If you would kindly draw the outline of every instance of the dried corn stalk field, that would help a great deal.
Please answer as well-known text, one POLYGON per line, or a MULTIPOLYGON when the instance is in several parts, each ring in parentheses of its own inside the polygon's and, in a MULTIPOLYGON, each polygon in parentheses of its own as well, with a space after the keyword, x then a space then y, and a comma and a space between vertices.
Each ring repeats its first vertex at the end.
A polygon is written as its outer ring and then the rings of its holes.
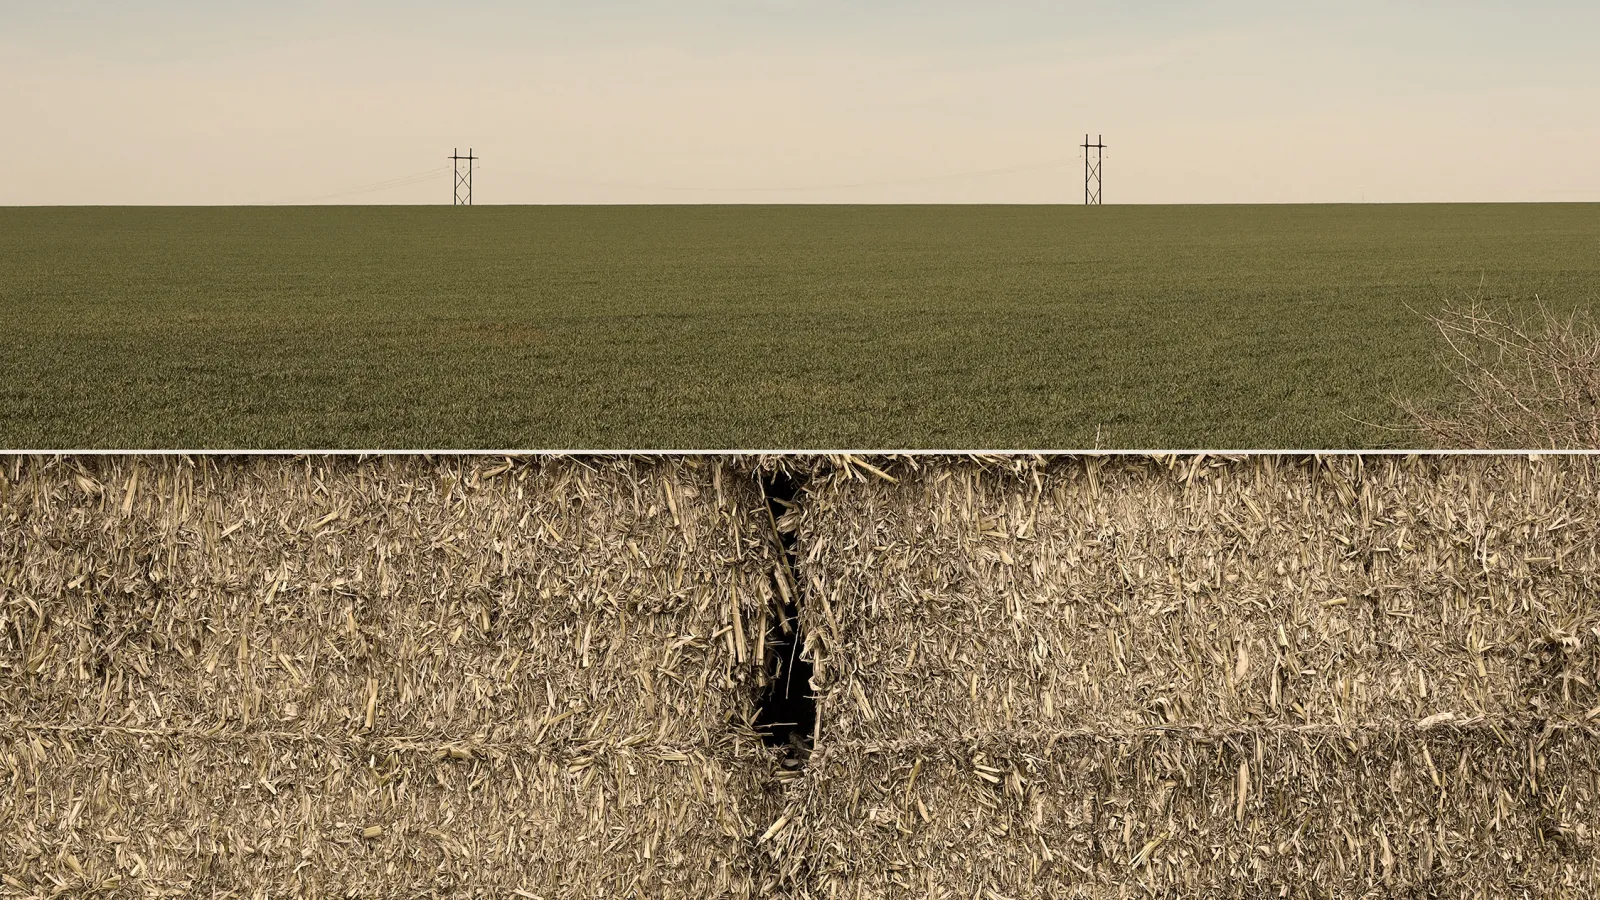
POLYGON ((1593 457, 1178 458, 620 459, 88 457, 0 459, 0 896, 786 897, 831 898, 1594 896, 1600 811, 1600 468, 1593 457), (817 700, 817 741, 804 768, 789 768, 753 729, 782 593, 795 593, 817 700), (805 479, 797 505, 775 523, 797 540, 786 559, 760 485, 777 468, 805 479))
POLYGON ((785 878, 810 897, 1592 896, 1600 889, 1594 843, 1600 824, 1600 533, 1600 475, 1594 458, 1427 457, 1423 458, 1076 460, 990 464, 942 460, 876 475, 839 467, 816 474, 797 524, 810 590, 805 610, 817 671, 822 738, 783 814, 790 824, 768 851, 785 878))
POLYGON ((50 896, 65 888, 127 896, 513 896, 751 896, 750 835, 771 821, 760 739, 740 726, 750 648, 735 622, 758 621, 771 564, 756 487, 713 464, 602 460, 509 466, 491 461, 216 459, 9 461, 0 482, 0 895, 50 896))

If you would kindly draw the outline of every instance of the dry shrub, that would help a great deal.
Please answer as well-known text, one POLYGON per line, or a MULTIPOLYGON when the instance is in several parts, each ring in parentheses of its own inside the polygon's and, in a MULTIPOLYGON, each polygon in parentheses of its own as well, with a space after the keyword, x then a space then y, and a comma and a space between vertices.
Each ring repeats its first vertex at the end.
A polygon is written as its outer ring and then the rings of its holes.
POLYGON ((1600 330, 1587 313, 1577 310, 1562 317, 1540 299, 1533 313, 1518 313, 1509 306, 1478 298, 1447 302, 1441 312, 1426 317, 1444 339, 1447 348, 1438 355, 1456 389, 1455 399, 1431 403, 1399 402, 1426 443, 1444 449, 1600 449, 1600 330))

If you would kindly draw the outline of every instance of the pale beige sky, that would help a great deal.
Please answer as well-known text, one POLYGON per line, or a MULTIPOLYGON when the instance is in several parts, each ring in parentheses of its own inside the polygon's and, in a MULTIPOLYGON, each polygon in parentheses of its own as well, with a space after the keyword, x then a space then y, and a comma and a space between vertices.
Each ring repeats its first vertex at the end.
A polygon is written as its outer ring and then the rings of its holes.
POLYGON ((1378 202, 1600 200, 1600 52, 1600 3, 1337 3, 1149 2, 1106 11, 1101 5, 1002 0, 982 4, 755 0, 612 0, 587 4, 292 2, 260 4, 158 0, 136 11, 102 0, 64 0, 7 12, 0 50, 0 116, 10 137, 0 148, 0 204, 442 203, 451 195, 445 155, 470 146, 484 159, 475 179, 476 203, 891 202, 1081 203, 1083 132, 1105 134, 1107 203, 1378 202))

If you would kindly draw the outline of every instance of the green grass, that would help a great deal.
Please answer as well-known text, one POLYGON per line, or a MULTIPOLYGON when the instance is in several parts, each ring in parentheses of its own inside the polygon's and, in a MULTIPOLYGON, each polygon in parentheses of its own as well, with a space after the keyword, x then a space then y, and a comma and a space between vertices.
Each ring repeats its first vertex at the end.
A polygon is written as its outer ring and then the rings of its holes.
POLYGON ((1518 302, 1539 294, 1556 306, 1593 305, 1600 290, 1600 205, 1080 207, 699 206, 651 207, 0 208, 0 448, 1080 448, 1096 445, 1124 448, 1348 448, 1390 445, 1401 438, 1366 424, 1398 422, 1390 397, 1442 391, 1431 331, 1404 304, 1429 312, 1445 298, 1477 292, 1518 302))

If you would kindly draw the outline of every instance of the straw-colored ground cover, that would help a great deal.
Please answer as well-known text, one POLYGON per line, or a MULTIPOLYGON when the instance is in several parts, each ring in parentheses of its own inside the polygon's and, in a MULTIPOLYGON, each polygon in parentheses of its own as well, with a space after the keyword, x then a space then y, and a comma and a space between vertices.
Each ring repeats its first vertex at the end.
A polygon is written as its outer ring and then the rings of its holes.
POLYGON ((797 523, 811 587, 806 612, 818 672, 820 740, 769 852, 802 896, 1125 897, 1591 896, 1600 885, 1600 692, 1600 468, 1592 458, 1248 459, 1229 463, 1186 457, 1171 461, 1060 461, 1044 466, 935 461, 889 468, 894 484, 866 471, 832 471, 813 484, 797 523))
POLYGON ((1520 304, 1539 294, 1560 310, 1597 303, 1594 204, 1519 205, 1178 207, 627 207, 0 209, 0 448, 106 448, 789 448, 898 447, 1347 448, 1416 443, 1378 425, 1407 425, 1393 398, 1442 394, 1447 376, 1430 358, 1439 340, 1421 316, 1470 293, 1520 304))
POLYGON ((216 897, 617 896, 700 898, 753 895, 752 838, 772 820, 769 754, 747 727, 751 642, 734 623, 759 621, 770 563, 755 486, 710 464, 594 461, 509 467, 488 462, 255 460, 7 460, 0 485, 0 897, 76 895, 216 897))
POLYGON ((0 897, 107 896, 709 897, 808 900, 1189 897, 1585 897, 1600 887, 1600 463, 1591 457, 1181 458, 827 460, 98 458, 0 460, 0 897), (818 703, 816 741, 801 769, 753 732, 781 592, 796 595, 818 703), (758 478, 778 466, 810 475, 794 506, 773 523, 758 478), (797 539, 785 558, 773 524, 797 539))

